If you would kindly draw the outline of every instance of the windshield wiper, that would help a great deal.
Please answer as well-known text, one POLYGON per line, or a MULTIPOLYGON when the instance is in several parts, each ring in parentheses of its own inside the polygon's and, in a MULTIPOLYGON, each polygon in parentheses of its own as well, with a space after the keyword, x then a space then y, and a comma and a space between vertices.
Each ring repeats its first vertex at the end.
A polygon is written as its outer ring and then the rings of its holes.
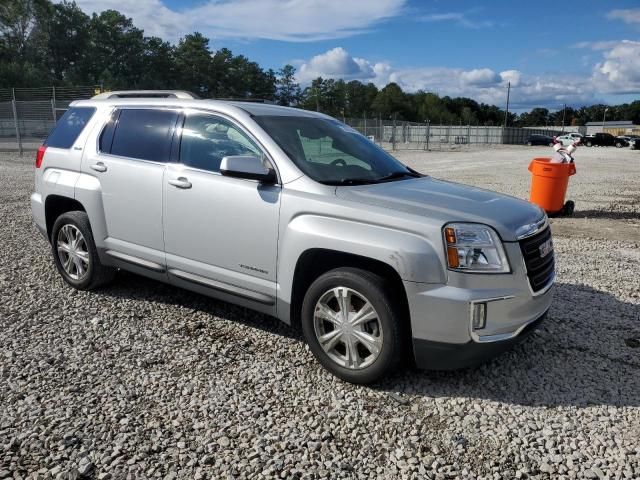
POLYGON ((405 177, 417 178, 423 176, 418 173, 411 171, 396 171, 382 177, 376 178, 347 178, 336 180, 324 181, 320 183, 328 185, 342 186, 353 185, 375 184, 405 177))
POLYGON ((408 171, 397 171, 389 174, 380 178, 376 179, 376 182, 381 182, 388 181, 401 178, 408 176, 413 178, 417 178, 422 176, 416 172, 408 171))
POLYGON ((378 179, 364 178, 345 178, 343 179, 326 181, 320 182, 326 185, 338 186, 353 185, 362 185, 376 183, 378 179))

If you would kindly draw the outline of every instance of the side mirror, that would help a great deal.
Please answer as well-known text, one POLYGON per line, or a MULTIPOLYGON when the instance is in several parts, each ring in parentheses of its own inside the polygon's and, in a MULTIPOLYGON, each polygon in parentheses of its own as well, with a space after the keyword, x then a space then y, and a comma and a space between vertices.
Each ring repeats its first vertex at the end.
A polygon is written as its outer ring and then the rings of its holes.
POLYGON ((237 178, 257 180, 261 183, 270 184, 276 183, 277 178, 274 170, 265 167, 260 158, 253 156, 238 155, 236 156, 227 156, 222 158, 220 169, 221 175, 237 178))

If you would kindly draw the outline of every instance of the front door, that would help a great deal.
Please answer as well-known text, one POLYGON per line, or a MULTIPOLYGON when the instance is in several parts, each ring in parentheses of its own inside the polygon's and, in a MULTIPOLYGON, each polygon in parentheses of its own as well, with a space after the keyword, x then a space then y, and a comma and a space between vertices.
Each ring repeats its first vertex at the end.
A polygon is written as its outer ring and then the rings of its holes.
POLYGON ((164 237, 167 267, 172 281, 182 286, 191 286, 206 293, 267 311, 275 310, 278 226, 281 189, 280 185, 262 185, 256 181, 226 177, 220 174, 219 169, 222 157, 234 155, 255 155, 269 162, 261 148, 243 129, 229 119, 205 113, 190 113, 185 116, 179 148, 178 161, 168 166, 164 182, 164 237))

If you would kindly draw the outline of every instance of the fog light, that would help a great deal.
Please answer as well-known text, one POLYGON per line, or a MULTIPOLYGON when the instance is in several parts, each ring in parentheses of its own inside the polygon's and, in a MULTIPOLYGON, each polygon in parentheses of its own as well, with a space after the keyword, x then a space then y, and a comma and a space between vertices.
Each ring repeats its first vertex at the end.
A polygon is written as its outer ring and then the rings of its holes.
POLYGON ((486 324, 486 303, 473 303, 472 306, 471 317, 472 315, 472 329, 475 330, 483 329, 486 324))

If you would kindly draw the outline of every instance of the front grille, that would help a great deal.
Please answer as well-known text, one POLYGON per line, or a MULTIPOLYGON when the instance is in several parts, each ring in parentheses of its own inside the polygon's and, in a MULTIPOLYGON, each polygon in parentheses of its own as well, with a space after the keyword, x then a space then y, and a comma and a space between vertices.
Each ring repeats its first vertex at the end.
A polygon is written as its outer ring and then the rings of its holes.
POLYGON ((554 260, 554 250, 552 249, 548 254, 543 257, 541 256, 540 247, 544 243, 551 238, 551 232, 548 226, 545 230, 531 237, 520 240, 519 244, 523 255, 527 271, 527 275, 532 289, 535 293, 541 290, 553 279, 555 265, 554 260))

